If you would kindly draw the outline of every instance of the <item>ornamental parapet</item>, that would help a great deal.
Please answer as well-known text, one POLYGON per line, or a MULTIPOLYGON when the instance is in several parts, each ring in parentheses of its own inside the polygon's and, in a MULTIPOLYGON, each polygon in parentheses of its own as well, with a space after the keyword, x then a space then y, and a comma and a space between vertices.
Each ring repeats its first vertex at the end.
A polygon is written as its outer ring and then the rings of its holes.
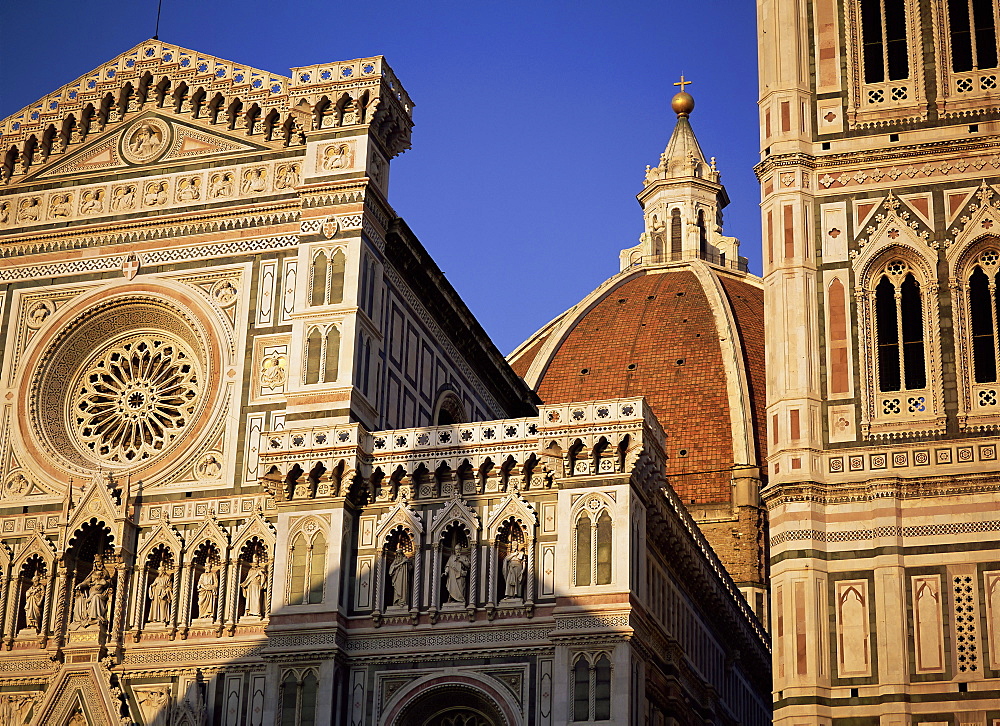
POLYGON ((374 499, 396 498, 402 489, 407 499, 447 495, 453 481, 462 493, 504 491, 511 482, 522 489, 552 485, 556 478, 609 475, 629 472, 641 451, 663 452, 665 435, 644 398, 634 397, 539 407, 539 416, 533 417, 370 432, 358 423, 286 428, 261 434, 260 456, 265 484, 280 501, 350 496, 352 486, 368 492, 374 499))

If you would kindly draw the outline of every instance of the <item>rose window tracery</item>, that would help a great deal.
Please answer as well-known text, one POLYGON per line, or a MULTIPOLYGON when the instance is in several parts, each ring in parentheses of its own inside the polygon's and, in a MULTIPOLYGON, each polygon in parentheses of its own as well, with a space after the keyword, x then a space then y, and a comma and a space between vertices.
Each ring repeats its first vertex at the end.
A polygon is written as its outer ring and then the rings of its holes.
POLYGON ((120 464, 144 460, 159 453, 184 431, 193 418, 199 400, 200 382, 194 355, 180 342, 163 335, 142 335, 116 342, 99 354, 83 372, 77 385, 73 415, 75 432, 81 442, 99 459, 120 464))

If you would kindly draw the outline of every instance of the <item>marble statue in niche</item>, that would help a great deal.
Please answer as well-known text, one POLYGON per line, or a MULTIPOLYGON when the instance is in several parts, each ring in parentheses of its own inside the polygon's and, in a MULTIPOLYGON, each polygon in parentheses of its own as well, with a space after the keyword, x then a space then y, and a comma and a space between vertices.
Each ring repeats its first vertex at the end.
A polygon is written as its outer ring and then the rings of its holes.
POLYGON ((41 616, 45 593, 45 586, 41 574, 36 574, 27 588, 25 592, 25 599, 24 608, 26 627, 35 631, 36 633, 40 631, 41 625, 41 616))
POLYGON ((445 565, 444 572, 446 580, 446 587, 450 602, 466 603, 466 593, 467 581, 470 568, 470 558, 465 548, 458 544, 452 552, 445 565))
POLYGON ((411 554, 397 548, 389 567, 389 577, 393 591, 392 607, 408 607, 409 600, 410 575, 413 564, 411 554))
POLYGON ((111 573, 105 564, 102 556, 98 554, 94 559, 93 570, 75 587, 76 593, 74 599, 72 621, 75 628, 85 628, 95 624, 104 625, 108 622, 107 613, 108 603, 112 590, 111 573))
POLYGON ((250 616, 262 617, 262 597, 266 587, 266 566, 256 559, 250 565, 245 580, 239 585, 244 596, 246 603, 245 615, 250 616))
POLYGON ((214 620, 215 611, 219 585, 218 580, 217 568, 213 565, 209 564, 198 580, 197 589, 198 614, 199 618, 209 618, 214 620))
POLYGON ((149 587, 148 594, 150 599, 149 622, 167 625, 169 621, 173 594, 173 574, 167 566, 163 565, 149 587))
POLYGON ((504 559, 503 566, 503 571, 505 583, 505 598, 521 598, 525 567, 525 561, 526 557, 523 544, 513 542, 504 559))

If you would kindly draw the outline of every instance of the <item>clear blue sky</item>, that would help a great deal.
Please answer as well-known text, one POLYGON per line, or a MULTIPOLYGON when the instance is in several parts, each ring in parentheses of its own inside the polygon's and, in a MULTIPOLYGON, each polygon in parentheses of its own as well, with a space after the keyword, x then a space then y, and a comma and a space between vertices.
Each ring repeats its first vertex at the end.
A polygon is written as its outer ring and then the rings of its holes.
MULTIPOLYGON (((739 237, 753 271, 760 273, 759 189, 752 173, 757 154, 755 9, 749 0, 652 1, 408 2, 164 0, 159 36, 161 40, 285 75, 290 67, 384 54, 415 102, 413 148, 392 162, 390 202, 415 231, 504 354, 617 271, 617 251, 635 244, 643 226, 637 200, 645 165, 655 165, 674 125, 668 102, 682 70, 698 103, 691 120, 706 155, 716 156, 732 201, 725 214, 725 233, 739 237)), ((30 3, 0 2, 0 118, 5 117, 154 34, 155 0, 88 0, 81 2, 38 0, 30 3)))

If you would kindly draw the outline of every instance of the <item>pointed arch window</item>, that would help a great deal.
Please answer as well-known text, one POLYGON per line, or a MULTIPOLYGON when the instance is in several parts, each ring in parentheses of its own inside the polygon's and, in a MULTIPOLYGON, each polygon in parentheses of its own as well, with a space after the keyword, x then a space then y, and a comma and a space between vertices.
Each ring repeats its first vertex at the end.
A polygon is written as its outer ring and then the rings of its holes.
POLYGON ((573 722, 611 720, 612 667, 610 657, 605 653, 580 654, 574 664, 572 673, 573 693, 573 722))
POLYGON ((318 689, 318 679, 313 669, 308 669, 301 676, 294 671, 287 672, 281 681, 279 698, 280 702, 280 726, 310 726, 315 723, 316 717, 318 689))
POLYGON ((325 539, 321 533, 316 533, 311 540, 307 541, 306 536, 301 532, 292 539, 288 600, 289 605, 317 604, 323 601, 327 549, 325 539))
POLYGON ((990 247, 979 256, 968 278, 968 310, 972 346, 973 379, 975 383, 990 383, 997 382, 1000 369, 1000 307, 997 300, 997 286, 1000 281, 1000 251, 990 247))
MULTIPOLYGON (((613 577, 613 521, 607 506, 590 506, 592 512, 582 511, 577 520, 575 528, 575 563, 574 582, 576 586, 603 585, 611 584, 613 577)), ((592 500, 591 505, 596 501, 592 500)))
POLYGON ((996 0, 947 0, 948 24, 951 53, 952 72, 964 72, 982 69, 996 68, 998 64, 998 52, 996 28, 996 0))
POLYGON ((324 333, 318 328, 311 328, 306 338, 305 349, 305 383, 309 385, 323 382, 328 383, 333 383, 337 381, 339 374, 339 362, 341 342, 341 333, 337 325, 331 325, 324 333))
POLYGON ((342 303, 344 298, 345 273, 346 269, 346 257, 344 251, 339 248, 330 253, 324 250, 319 250, 314 254, 311 266, 310 299, 310 305, 316 306, 342 303))
POLYGON ((903 260, 894 260, 888 264, 876 287, 875 294, 875 311, 879 389, 883 392, 924 389, 927 385, 924 328, 920 285, 903 260))
POLYGON ((866 83, 880 83, 886 81, 906 79, 910 76, 907 42, 905 0, 860 0, 860 13, 864 78, 866 83))

